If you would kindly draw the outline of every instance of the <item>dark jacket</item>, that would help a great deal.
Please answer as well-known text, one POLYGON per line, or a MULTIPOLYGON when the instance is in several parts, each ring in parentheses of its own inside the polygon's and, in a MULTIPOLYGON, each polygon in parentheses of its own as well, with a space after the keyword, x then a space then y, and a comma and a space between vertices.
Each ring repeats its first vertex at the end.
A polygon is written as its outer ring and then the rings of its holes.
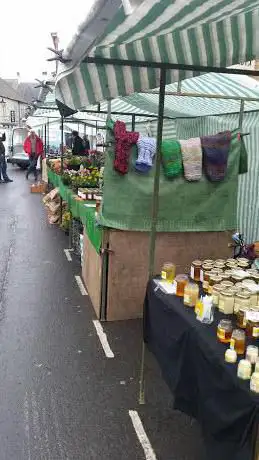
POLYGON ((85 152, 85 147, 84 147, 82 138, 80 136, 76 136, 73 141, 73 146, 72 151, 73 155, 83 155, 85 152))
POLYGON ((2 139, 0 139, 0 156, 3 156, 1 157, 5 156, 5 147, 2 141, 2 139))

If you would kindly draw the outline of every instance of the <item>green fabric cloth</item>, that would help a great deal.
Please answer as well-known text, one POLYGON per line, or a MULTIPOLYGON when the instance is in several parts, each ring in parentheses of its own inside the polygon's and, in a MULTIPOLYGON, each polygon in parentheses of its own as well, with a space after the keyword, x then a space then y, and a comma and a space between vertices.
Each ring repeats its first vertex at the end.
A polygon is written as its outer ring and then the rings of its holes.
POLYGON ((169 178, 173 178, 179 175, 183 172, 182 156, 180 143, 174 139, 170 139, 166 140, 163 140, 162 143, 161 153, 162 157, 162 162, 165 176, 169 178))
POLYGON ((240 157, 239 170, 239 174, 244 174, 248 172, 248 156, 245 145, 242 137, 241 139, 240 157))
POLYGON ((63 200, 68 203, 68 207, 73 217, 80 220, 84 226, 89 239, 96 250, 98 254, 101 248, 102 238, 102 229, 96 225, 95 218, 95 208, 89 208, 84 205, 88 202, 81 201, 75 200, 76 196, 71 189, 63 184, 61 177, 49 169, 48 170, 48 179, 54 186, 59 188, 59 193, 63 200))
MULTIPOLYGON (((188 182, 182 177, 177 177, 172 181, 167 179, 161 170, 160 179, 159 208, 157 230, 159 232, 223 231, 236 229, 237 221, 237 196, 241 149, 242 144, 237 137, 238 130, 234 130, 232 134, 231 149, 229 153, 227 174, 225 180, 219 183, 212 183, 203 175, 201 180, 193 183, 188 182)), ((125 230, 149 231, 151 224, 151 214, 153 194, 154 168, 148 175, 142 176, 137 175, 134 169, 136 157, 136 148, 132 148, 128 174, 122 177, 113 169, 114 150, 110 147, 106 156, 106 162, 104 174, 104 200, 100 223, 105 226, 125 230)))

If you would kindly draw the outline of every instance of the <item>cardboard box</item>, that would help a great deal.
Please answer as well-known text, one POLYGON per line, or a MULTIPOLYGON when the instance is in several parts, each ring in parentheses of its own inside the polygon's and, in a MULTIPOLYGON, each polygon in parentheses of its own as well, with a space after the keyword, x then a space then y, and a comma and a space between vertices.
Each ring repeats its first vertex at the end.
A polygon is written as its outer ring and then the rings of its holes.
POLYGON ((40 183, 36 184, 32 184, 30 188, 31 193, 46 193, 47 189, 47 184, 45 183, 40 183))

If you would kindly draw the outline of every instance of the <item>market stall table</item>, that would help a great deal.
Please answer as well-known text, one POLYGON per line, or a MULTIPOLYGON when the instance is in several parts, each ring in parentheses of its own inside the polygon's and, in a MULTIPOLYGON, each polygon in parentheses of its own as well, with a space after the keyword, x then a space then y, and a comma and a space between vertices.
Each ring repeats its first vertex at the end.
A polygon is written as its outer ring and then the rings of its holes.
POLYGON ((201 426, 208 454, 209 460, 247 460, 252 459, 254 454, 253 449, 257 429, 259 402, 259 396, 250 391, 249 382, 240 380, 237 376, 237 364, 227 364, 224 359, 225 350, 227 346, 217 341, 216 329, 219 321, 223 315, 216 311, 214 321, 211 325, 203 324, 196 320, 195 314, 192 308, 185 307, 181 298, 163 292, 153 280, 148 284, 145 301, 144 330, 144 338, 150 351, 156 356, 164 377, 175 398, 175 408, 180 410, 197 419, 201 426))

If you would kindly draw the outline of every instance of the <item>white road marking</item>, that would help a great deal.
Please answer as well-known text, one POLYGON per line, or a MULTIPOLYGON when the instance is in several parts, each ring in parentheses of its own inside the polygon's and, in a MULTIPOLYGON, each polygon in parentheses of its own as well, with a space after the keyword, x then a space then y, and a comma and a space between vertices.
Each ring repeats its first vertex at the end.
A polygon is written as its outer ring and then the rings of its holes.
POLYGON ((82 280, 80 276, 79 275, 75 275, 75 278, 78 285, 80 291, 82 295, 87 296, 88 296, 88 294, 86 290, 82 280))
POLYGON ((104 332, 101 323, 98 321, 100 320, 93 320, 93 323, 100 341, 103 348, 105 354, 107 358, 114 358, 114 354, 112 351, 108 342, 106 333, 104 332))
POLYGON ((24 403, 24 425, 26 440, 26 445, 27 443, 26 450, 26 454, 27 460, 31 460, 31 455, 30 436, 30 430, 29 411, 29 407, 28 394, 27 391, 25 396, 24 403))
POLYGON ((129 415, 131 418, 133 426, 144 451, 146 460, 157 460, 157 458, 148 438, 143 426, 142 422, 139 416, 137 411, 129 410, 129 415))
POLYGON ((64 252, 68 261, 71 262, 72 262, 71 252, 70 254, 71 251, 68 249, 64 249, 64 252))

